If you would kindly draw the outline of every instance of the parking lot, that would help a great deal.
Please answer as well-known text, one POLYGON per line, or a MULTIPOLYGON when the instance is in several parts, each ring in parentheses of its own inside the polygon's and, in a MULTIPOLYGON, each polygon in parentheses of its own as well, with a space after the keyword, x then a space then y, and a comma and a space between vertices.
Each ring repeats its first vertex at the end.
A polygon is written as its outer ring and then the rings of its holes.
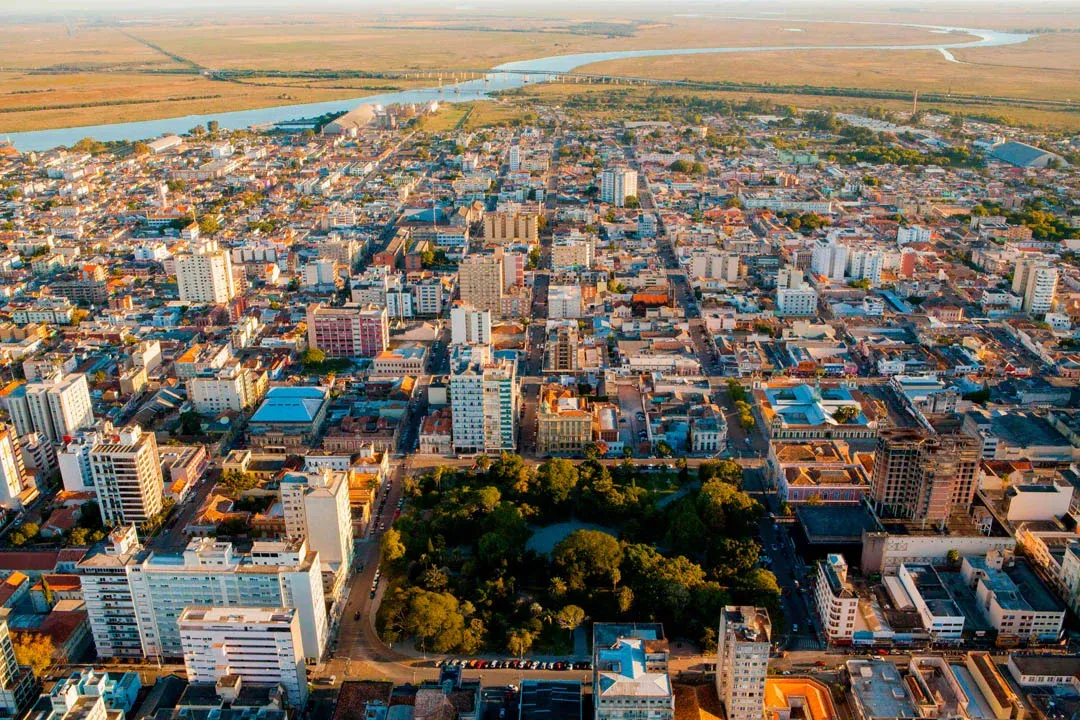
POLYGON ((553 661, 522 659, 494 660, 472 659, 447 659, 434 662, 435 667, 459 667, 463 669, 476 669, 480 670, 493 669, 505 669, 551 671, 592 670, 592 661, 571 662, 567 661, 553 661))

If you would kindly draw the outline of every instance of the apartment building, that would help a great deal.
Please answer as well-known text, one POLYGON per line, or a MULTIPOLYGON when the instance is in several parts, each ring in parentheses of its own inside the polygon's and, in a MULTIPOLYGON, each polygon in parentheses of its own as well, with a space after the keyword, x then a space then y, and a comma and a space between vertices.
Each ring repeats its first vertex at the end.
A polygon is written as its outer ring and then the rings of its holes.
POLYGON ((674 720, 674 694, 668 672, 669 647, 660 624, 651 623, 620 624, 616 623, 595 623, 593 627, 593 695, 595 720, 674 720))
POLYGON ((212 416, 227 411, 239 412, 254 406, 267 390, 269 381, 266 371, 245 367, 235 360, 223 367, 189 379, 187 383, 188 399, 199 414, 212 416))
POLYGON ((930 523, 943 525, 954 509, 965 509, 970 506, 977 488, 978 469, 981 457, 981 441, 961 431, 959 422, 942 416, 931 416, 937 433, 922 427, 904 428, 887 428, 880 431, 870 481, 870 500, 880 516, 894 518, 923 519, 930 523))
POLYGON ((27 472, 19 445, 19 440, 16 436, 13 427, 6 425, 0 425, 0 508, 19 510, 27 499, 32 499, 27 491, 35 488, 32 477, 27 472))
POLYGON ((490 310, 481 310, 474 307, 462 304, 456 304, 450 311, 451 327, 451 345, 487 345, 491 343, 491 337, 492 323, 490 310))
POLYGON ((185 302, 221 304, 228 303, 236 294, 230 257, 227 252, 219 248, 218 243, 212 240, 204 240, 196 245, 191 252, 178 254, 174 257, 180 299, 185 302))
POLYGON ((98 657, 120 657, 181 658, 183 654, 178 621, 185 608, 193 606, 232 607, 291 607, 296 609, 305 659, 318 661, 322 656, 329 632, 319 556, 304 540, 254 541, 250 553, 237 553, 231 543, 205 538, 193 539, 181 554, 150 552, 139 545, 131 526, 114 529, 107 548, 78 562, 77 568, 98 657))
POLYGON ((1004 563, 1006 556, 1001 553, 988 553, 986 557, 966 556, 962 559, 961 576, 968 586, 975 589, 976 604, 984 618, 998 633, 999 637, 1014 638, 1020 641, 1039 642, 1055 642, 1061 638, 1066 611, 1064 606, 1045 586, 1026 562, 1018 558, 1007 568, 1004 563))
POLYGON ((613 204, 618 207, 624 207, 628 197, 636 197, 638 192, 638 175, 636 171, 628 168, 612 168, 601 171, 600 182, 600 198, 601 202, 613 204))
POLYGON ((504 287, 502 257, 495 255, 474 255, 468 257, 459 264, 458 269, 459 295, 462 302, 477 309, 490 311, 493 315, 502 316, 502 302, 504 287))
POLYGON ((54 444, 60 443, 64 437, 93 424, 93 414, 88 384, 84 374, 58 375, 25 385, 25 403, 17 410, 9 409, 12 421, 21 436, 37 430, 54 444))
POLYGON ((324 587, 336 587, 335 577, 346 573, 353 560, 353 530, 350 507, 348 474, 324 469, 313 472, 288 472, 280 480, 279 491, 283 509, 287 537, 306 540, 310 549, 318 554, 323 567, 324 587))
POLYGON ((39 686, 32 670, 26 666, 20 666, 17 661, 7 619, 11 610, 5 609, 0 612, 0 717, 11 718, 19 718, 33 700, 35 691, 39 686))
POLYGON ((193 606, 184 609, 178 621, 184 661, 188 682, 215 684, 224 676, 238 676, 245 686, 280 685, 285 691, 287 705, 304 709, 309 695, 298 613, 294 608, 276 607, 254 607, 246 608, 193 606))
POLYGON ((816 314, 818 298, 816 291, 809 287, 791 288, 782 288, 777 289, 776 302, 776 314, 780 316, 812 316, 816 314))
POLYGON ((1021 298, 1021 309, 1030 316, 1040 316, 1053 310, 1059 276, 1057 268, 1047 260, 1037 257, 1028 257, 1022 254, 1017 260, 1013 276, 1012 291, 1021 298))
POLYGON ((317 304, 309 307, 307 314, 307 325, 309 346, 323 351, 327 357, 373 357, 386 348, 389 342, 388 312, 385 307, 351 303, 339 308, 332 308, 317 304))
POLYGON ((539 214, 535 212, 507 211, 501 211, 486 214, 484 218, 484 240, 498 243, 517 242, 534 243, 538 242, 539 214))
POLYGON ((514 451, 516 444, 520 398, 514 363, 506 359, 494 360, 485 346, 472 346, 466 356, 457 359, 450 380, 451 404, 454 450, 463 453, 514 451))
POLYGON ((718 633, 718 656, 716 678, 717 693, 726 710, 728 720, 760 720, 764 713, 765 687, 770 649, 771 624, 767 611, 763 608, 748 606, 727 606, 721 614, 718 633))
POLYGON ((144 524, 162 510, 163 478, 155 435, 144 431, 136 425, 121 428, 113 434, 104 436, 89 454, 91 474, 104 522, 110 525, 144 524))
POLYGON ((814 588, 815 605, 820 623, 828 642, 849 642, 855 633, 859 604, 859 599, 848 579, 848 565, 841 554, 828 554, 825 560, 817 561, 817 581, 814 588))

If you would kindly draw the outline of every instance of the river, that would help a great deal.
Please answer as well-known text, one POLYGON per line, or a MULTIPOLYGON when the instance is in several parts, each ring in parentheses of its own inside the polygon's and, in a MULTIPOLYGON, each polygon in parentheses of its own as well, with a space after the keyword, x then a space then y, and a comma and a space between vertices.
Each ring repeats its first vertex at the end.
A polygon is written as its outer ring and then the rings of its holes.
MULTIPOLYGON (((68 146, 85 137, 92 137, 101 141, 126 141, 152 138, 167 134, 183 134, 195 126, 215 119, 224 130, 267 125, 350 110, 362 104, 423 104, 434 100, 441 102, 462 102, 483 99, 493 92, 517 88, 531 82, 542 82, 552 79, 551 73, 566 73, 583 66, 604 61, 643 57, 701 54, 821 50, 886 51, 936 50, 952 60, 950 49, 1012 45, 1025 42, 1031 35, 978 29, 904 24, 958 37, 958 41, 917 45, 817 45, 716 47, 631 50, 561 55, 505 63, 496 67, 484 79, 467 81, 439 88, 434 87, 314 103, 288 105, 203 115, 191 115, 153 120, 12 133, 2 135, 22 151, 43 150, 63 145, 68 146), (976 36, 978 40, 968 40, 963 36, 976 36)), ((849 24, 892 25, 888 23, 854 22, 849 24)))

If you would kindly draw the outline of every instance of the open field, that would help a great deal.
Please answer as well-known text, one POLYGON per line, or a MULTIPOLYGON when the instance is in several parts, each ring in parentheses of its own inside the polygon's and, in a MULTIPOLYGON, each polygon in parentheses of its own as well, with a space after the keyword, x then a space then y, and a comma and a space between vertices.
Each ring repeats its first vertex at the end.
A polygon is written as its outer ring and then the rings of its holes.
POLYGON ((423 118, 422 129, 429 132, 444 132, 456 129, 473 130, 506 123, 521 119, 530 109, 522 103, 514 101, 482 101, 442 105, 436 114, 423 118))
MULTIPOLYGON (((542 102, 556 105, 584 94, 614 93, 631 101, 653 95, 668 97, 693 97, 741 102, 751 98, 781 105, 791 105, 804 110, 814 109, 856 112, 879 108, 898 113, 909 112, 912 104, 907 101, 743 91, 718 91, 671 87, 615 87, 608 85, 593 85, 558 83, 530 85, 524 92, 520 91, 509 98, 525 111, 534 103, 542 102)), ((973 116, 981 114, 996 117, 1010 124, 1032 126, 1054 131, 1077 132, 1080 128, 1080 113, 989 105, 979 106, 920 101, 920 108, 960 113, 973 116)), ((645 112, 637 112, 620 108, 618 102, 606 103, 606 109, 592 112, 594 116, 607 119, 620 118, 639 120, 658 120, 655 109, 645 112)))
MULTIPOLYGON (((148 119, 347 98, 436 84, 435 79, 418 77, 360 78, 254 77, 231 83, 198 74, 216 70, 245 70, 296 73, 319 70, 365 72, 483 69, 508 61, 581 52, 677 47, 908 44, 964 41, 965 35, 946 36, 921 28, 811 21, 803 18, 842 17, 835 12, 803 7, 786 10, 784 17, 746 20, 692 10, 665 9, 665 17, 614 22, 593 10, 564 7, 530 15, 407 15, 396 17, 325 12, 307 16, 237 14, 213 17, 141 17, 120 27, 41 22, 0 26, 0 132, 148 119)), ((1049 99, 1080 99, 1080 34, 1055 34, 1019 46, 954 51, 967 64, 949 63, 935 52, 821 51, 682 56, 617 61, 590 66, 587 70, 665 78, 825 85, 855 88, 977 93, 1049 99)), ((954 8, 937 6, 924 15, 902 8, 859 11, 859 18, 897 22, 990 24, 954 8)), ((996 27, 1066 27, 1072 19, 1080 26, 1080 13, 995 10, 996 27)))
MULTIPOLYGON (((970 94, 1051 100, 1080 100, 1080 73, 1075 69, 1051 69, 1004 65, 983 65, 949 62, 937 51, 844 51, 787 51, 764 53, 638 58, 597 63, 580 69, 584 72, 679 80, 741 82, 852 88, 970 94)), ((1070 36, 1080 54, 1080 35, 1070 36)), ((1003 54, 1015 48, 994 48, 1003 54)), ((979 51, 968 51, 973 56, 979 51)))

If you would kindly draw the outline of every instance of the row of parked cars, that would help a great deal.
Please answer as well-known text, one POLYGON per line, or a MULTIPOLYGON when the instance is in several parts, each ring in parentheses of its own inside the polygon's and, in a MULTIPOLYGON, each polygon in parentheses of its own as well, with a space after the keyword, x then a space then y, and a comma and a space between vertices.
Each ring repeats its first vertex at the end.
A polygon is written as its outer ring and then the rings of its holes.
POLYGON ((572 670, 592 670, 592 661, 573 662, 561 661, 512 660, 445 659, 435 662, 436 667, 459 667, 463 669, 507 669, 567 671, 572 670))

